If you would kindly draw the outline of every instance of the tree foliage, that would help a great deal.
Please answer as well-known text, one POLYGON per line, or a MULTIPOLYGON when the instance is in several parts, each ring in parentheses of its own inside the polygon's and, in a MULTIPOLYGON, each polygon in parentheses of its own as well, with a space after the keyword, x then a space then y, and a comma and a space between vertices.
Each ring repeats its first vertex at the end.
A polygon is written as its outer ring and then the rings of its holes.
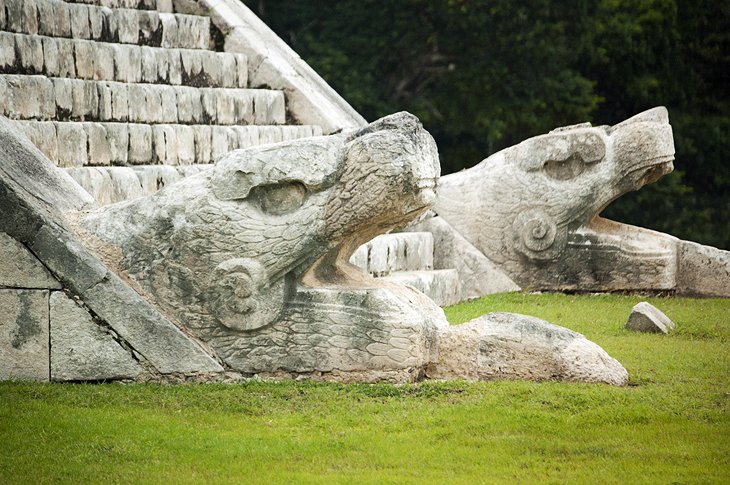
POLYGON ((636 193, 624 196, 607 209, 606 216, 720 247, 730 248, 730 172, 727 159, 730 145, 730 3, 722 0, 537 0, 518 2, 510 0, 342 0, 324 3, 316 0, 253 0, 247 3, 368 120, 405 109, 419 116, 438 142, 444 174, 474 165, 493 152, 558 126, 593 120, 597 124, 612 124, 652 106, 667 105, 674 130, 677 153, 674 173, 636 193))

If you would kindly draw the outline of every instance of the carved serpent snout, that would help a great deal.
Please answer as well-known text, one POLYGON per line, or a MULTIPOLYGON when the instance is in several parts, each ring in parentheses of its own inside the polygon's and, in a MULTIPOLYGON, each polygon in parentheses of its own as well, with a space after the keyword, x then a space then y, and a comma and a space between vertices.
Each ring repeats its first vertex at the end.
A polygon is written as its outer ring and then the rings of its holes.
POLYGON ((326 253, 335 254, 355 240, 364 242, 427 209, 435 196, 434 190, 439 171, 436 145, 415 117, 403 112, 380 120, 356 132, 295 141, 229 152, 212 169, 166 188, 154 196, 123 206, 108 208, 86 220, 89 228, 120 246, 125 257, 121 265, 166 307, 202 322, 212 319, 216 324, 235 331, 251 331, 279 321, 287 301, 293 296, 300 278, 317 260, 323 269, 336 263, 324 263, 326 253))
POLYGON ((435 211, 484 253, 497 262, 521 260, 540 263, 558 258, 565 248, 571 232, 584 225, 613 200, 631 190, 635 190, 670 171, 675 148, 666 108, 660 107, 639 114, 616 125, 594 127, 586 123, 556 129, 547 134, 531 138, 519 144, 496 153, 472 168, 443 178, 435 211))

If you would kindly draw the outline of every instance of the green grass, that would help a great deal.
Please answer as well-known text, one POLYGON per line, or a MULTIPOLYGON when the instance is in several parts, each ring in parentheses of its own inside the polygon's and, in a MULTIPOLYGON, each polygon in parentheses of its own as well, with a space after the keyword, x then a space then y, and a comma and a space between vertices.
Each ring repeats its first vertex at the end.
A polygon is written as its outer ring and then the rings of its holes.
POLYGON ((103 385, 0 383, 0 483, 449 483, 730 483, 730 300, 648 299, 677 323, 678 331, 668 336, 637 334, 622 329, 629 312, 639 296, 497 295, 446 309, 450 322, 458 323, 490 311, 515 311, 534 315, 581 332, 623 363, 631 374, 631 385, 625 388, 549 382, 424 383, 406 386, 251 381, 240 385, 103 385))

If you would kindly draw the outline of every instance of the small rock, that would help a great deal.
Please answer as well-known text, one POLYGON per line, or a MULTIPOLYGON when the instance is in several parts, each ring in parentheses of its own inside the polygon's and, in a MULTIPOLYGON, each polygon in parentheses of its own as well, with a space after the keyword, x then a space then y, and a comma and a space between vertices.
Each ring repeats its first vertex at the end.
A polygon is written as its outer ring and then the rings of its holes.
POLYGON ((645 332, 662 333, 667 334, 675 328, 675 324, 661 311, 647 302, 641 302, 634 306, 625 327, 630 330, 645 332))

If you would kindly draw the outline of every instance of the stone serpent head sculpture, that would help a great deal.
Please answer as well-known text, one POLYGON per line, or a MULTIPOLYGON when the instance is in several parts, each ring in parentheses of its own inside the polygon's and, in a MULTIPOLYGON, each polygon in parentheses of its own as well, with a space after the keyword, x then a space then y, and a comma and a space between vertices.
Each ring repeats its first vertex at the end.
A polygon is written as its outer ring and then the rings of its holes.
MULTIPOLYGON (((326 288, 365 287, 360 297, 374 301, 342 320, 363 319, 369 311, 375 320, 389 320, 376 313, 394 311, 393 307, 381 310, 375 301, 384 294, 376 282, 348 262, 349 255, 362 243, 419 215, 431 206, 440 169, 435 142, 413 115, 401 113, 381 119, 354 133, 312 138, 228 153, 212 168, 164 189, 152 196, 101 208, 84 219, 82 225, 116 268, 153 299, 155 304, 208 344, 235 368, 252 372, 275 369, 276 349, 281 353, 280 368, 295 371, 329 370, 332 366, 321 362, 333 361, 341 369, 343 359, 357 367, 364 356, 317 356, 317 341, 293 342, 291 328, 302 307, 311 314, 313 307, 339 306, 345 312, 354 305, 338 300, 344 292, 326 288), (251 352, 267 353, 261 358, 250 356, 251 352)), ((351 328, 338 337, 326 329, 320 339, 339 338, 343 352, 359 346, 343 344, 354 336, 351 328)), ((404 353, 390 352, 406 361, 422 359, 423 349, 411 349, 404 353)), ((422 306, 439 317, 440 311, 414 291, 407 298, 422 300, 422 306)), ((315 322, 324 325, 329 318, 325 309, 315 322)), ((410 347, 427 344, 423 342, 409 343, 410 347)), ((397 298, 388 305, 401 306, 397 298)), ((389 292, 385 300, 394 300, 389 292)))
POLYGON ((673 170, 674 149, 673 136, 666 109, 661 107, 644 112, 613 126, 592 126, 587 123, 557 129, 496 153, 472 168, 442 178, 434 211, 523 288, 598 291, 671 287, 674 283, 675 248, 669 237, 655 232, 607 221, 597 216, 609 203, 629 191, 636 190, 673 170))
POLYGON ((545 331, 537 352, 550 355, 543 373, 525 370, 525 359, 517 359, 514 372, 505 371, 511 364, 502 360, 478 359, 476 354, 504 343, 510 346, 509 355, 533 355, 523 350, 513 336, 535 326, 498 321, 476 323, 453 335, 441 309, 417 290, 376 280, 348 262, 356 248, 373 237, 415 219, 432 206, 440 169, 435 142, 414 116, 401 112, 381 119, 357 131, 230 152, 209 169, 163 189, 151 196, 100 208, 84 216, 77 224, 77 232, 107 263, 176 324, 202 341, 228 369, 247 375, 284 376, 301 375, 332 379, 405 382, 428 376, 480 378, 533 376, 625 384, 627 372, 600 348, 576 334, 545 331), (461 344, 468 344, 469 356, 452 359, 461 344), (511 328, 511 333, 501 341, 501 328, 511 328), (439 353, 440 345, 449 351, 439 353))

